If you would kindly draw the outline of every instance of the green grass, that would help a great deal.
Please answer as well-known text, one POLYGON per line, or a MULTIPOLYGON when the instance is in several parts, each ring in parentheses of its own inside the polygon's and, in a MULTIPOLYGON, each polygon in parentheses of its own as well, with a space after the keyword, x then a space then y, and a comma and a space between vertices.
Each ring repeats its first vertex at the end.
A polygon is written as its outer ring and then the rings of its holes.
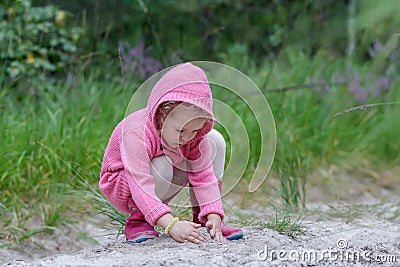
MULTIPOLYGON (((349 81, 336 82, 338 74, 343 76, 347 72, 358 72, 364 85, 372 84, 370 89, 375 90, 374 85, 380 74, 374 72, 374 62, 365 62, 359 65, 348 66, 345 59, 331 58, 322 53, 310 58, 299 52, 288 49, 281 53, 278 61, 274 64, 266 63, 257 68, 250 66, 241 66, 242 70, 254 80, 261 88, 268 101, 274 116, 277 130, 277 144, 273 170, 274 174, 280 178, 280 185, 275 188, 278 192, 282 200, 282 204, 289 208, 305 208, 307 177, 316 169, 333 164, 351 166, 363 166, 367 168, 389 169, 399 164, 400 156, 400 128, 396 127, 400 110, 400 80, 395 78, 391 87, 386 93, 376 97, 370 97, 366 103, 394 103, 389 105, 378 105, 366 110, 359 110, 334 117, 337 113, 359 104, 355 100, 349 91, 349 81), (277 88, 296 88, 297 84, 297 90, 273 90, 277 88), (326 88, 320 88, 312 83, 322 84, 326 83, 326 88)), ((251 142, 250 162, 257 162, 259 155, 258 143, 259 139, 257 125, 254 119, 238 100, 226 101, 238 112, 248 130, 251 142)))
MULTIPOLYGON (((2 128, 0 132, 2 152, 0 156, 0 238, 18 242, 40 232, 50 232, 64 222, 92 204, 90 200, 83 202, 76 190, 86 192, 93 198, 103 202, 97 188, 98 176, 105 147, 113 128, 124 116, 128 98, 135 86, 130 84, 125 93, 122 84, 103 79, 94 73, 79 76, 74 84, 57 83, 38 89, 38 95, 17 99, 12 89, 7 89, 4 80, 0 94, 0 117, 2 128), (83 181, 92 187, 90 191, 83 181)), ((281 184, 276 187, 284 206, 299 208, 305 207, 306 186, 309 173, 316 169, 330 164, 363 165, 369 168, 376 166, 390 168, 398 164, 400 157, 400 127, 397 127, 400 105, 385 105, 349 113, 334 119, 334 114, 356 105, 349 94, 347 85, 330 86, 328 91, 322 93, 312 88, 299 90, 277 92, 270 89, 322 80, 331 81, 336 72, 345 72, 344 60, 339 59, 329 60, 320 55, 310 59, 300 53, 288 52, 282 54, 274 65, 266 63, 258 68, 243 66, 241 70, 260 85, 272 109, 277 127, 277 149, 273 169, 281 179, 281 184)), ((233 98, 225 101, 236 110, 248 130, 251 150, 249 164, 244 179, 248 178, 258 159, 260 150, 259 133, 254 116, 240 100, 233 98)), ((387 94, 379 98, 371 99, 371 103, 400 101, 400 81, 396 80, 387 94)), ((120 232, 119 226, 125 215, 119 214, 110 207, 102 212, 118 225, 109 224, 120 232)), ((365 78, 371 75, 368 64, 352 66, 365 78)), ((277 228, 281 225, 297 223, 284 217, 276 220, 269 226, 277 228)))
POLYGON ((92 175, 93 170, 99 172, 100 162, 110 134, 114 126, 123 115, 125 107, 122 103, 126 103, 125 98, 118 84, 98 82, 94 76, 85 77, 81 76, 76 87, 68 88, 62 82, 46 88, 39 88, 39 96, 32 96, 17 100, 11 90, 3 89, 0 101, 2 129, 0 133, 3 152, 0 156, 0 186, 1 190, 0 203, 0 237, 8 238, 11 232, 14 239, 19 240, 41 231, 50 231, 79 209, 77 204, 79 200, 76 196, 68 194, 69 190, 78 186, 77 177, 81 176, 93 183, 97 183, 97 177, 92 175))
POLYGON ((274 216, 262 217, 252 217, 248 218, 243 215, 239 216, 240 218, 237 223, 241 226, 251 226, 255 228, 262 229, 266 229, 266 228, 277 231, 278 233, 286 235, 290 237, 295 238, 304 234, 307 232, 307 228, 300 219, 299 215, 283 212, 284 213, 276 212, 274 216))
POLYGON ((108 220, 98 223, 101 228, 105 230, 111 231, 111 234, 119 235, 123 234, 125 223, 128 215, 117 210, 111 205, 101 192, 99 192, 97 185, 98 184, 94 185, 86 180, 80 180, 81 185, 79 189, 74 192, 78 195, 87 201, 93 204, 87 211, 92 214, 100 214, 105 216, 108 220))

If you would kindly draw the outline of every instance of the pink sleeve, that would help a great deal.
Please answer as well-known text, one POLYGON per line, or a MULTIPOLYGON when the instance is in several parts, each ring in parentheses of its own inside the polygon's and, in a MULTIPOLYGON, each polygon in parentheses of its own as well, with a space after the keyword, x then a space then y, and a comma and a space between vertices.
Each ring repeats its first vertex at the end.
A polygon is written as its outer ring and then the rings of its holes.
POLYGON ((150 160, 151 150, 146 142, 146 140, 141 132, 132 130, 133 131, 124 131, 121 146, 121 154, 124 167, 130 174, 128 177, 128 183, 132 196, 132 198, 137 206, 144 215, 146 220, 150 225, 154 226, 159 218, 163 215, 171 212, 170 208, 157 197, 155 193, 155 187, 152 175, 150 173, 150 160))
POLYGON ((218 183, 214 173, 213 167, 211 163, 211 147, 207 139, 202 139, 195 143, 191 149, 188 159, 191 160, 191 165, 192 171, 188 173, 188 178, 193 187, 196 198, 200 206, 199 220, 203 223, 207 221, 206 216, 212 213, 219 214, 222 220, 224 219, 224 215, 218 183))

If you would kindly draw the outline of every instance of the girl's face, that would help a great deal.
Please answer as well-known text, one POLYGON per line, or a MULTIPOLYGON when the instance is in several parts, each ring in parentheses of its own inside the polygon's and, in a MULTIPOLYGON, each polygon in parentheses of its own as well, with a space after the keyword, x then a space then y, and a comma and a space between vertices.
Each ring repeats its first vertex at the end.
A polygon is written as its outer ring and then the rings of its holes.
POLYGON ((186 108, 179 105, 170 113, 164 121, 161 131, 161 136, 163 140, 166 144, 172 148, 176 148, 180 145, 184 145, 195 137, 198 131, 202 129, 206 121, 206 118, 200 117, 191 111, 186 108))

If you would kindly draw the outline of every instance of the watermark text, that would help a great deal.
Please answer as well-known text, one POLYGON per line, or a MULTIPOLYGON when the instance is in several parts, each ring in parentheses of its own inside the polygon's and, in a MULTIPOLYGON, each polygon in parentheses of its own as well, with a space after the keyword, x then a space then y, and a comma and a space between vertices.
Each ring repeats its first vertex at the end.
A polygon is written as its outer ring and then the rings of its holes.
POLYGON ((395 255, 385 254, 376 254, 371 251, 362 250, 360 251, 349 249, 347 241, 344 239, 339 239, 336 244, 336 247, 322 250, 309 249, 291 250, 280 249, 282 250, 270 249, 265 245, 264 249, 258 251, 257 258, 262 261, 272 261, 277 260, 281 261, 302 262, 317 262, 330 261, 335 262, 339 261, 344 262, 365 262, 388 263, 392 263, 400 261, 395 255))

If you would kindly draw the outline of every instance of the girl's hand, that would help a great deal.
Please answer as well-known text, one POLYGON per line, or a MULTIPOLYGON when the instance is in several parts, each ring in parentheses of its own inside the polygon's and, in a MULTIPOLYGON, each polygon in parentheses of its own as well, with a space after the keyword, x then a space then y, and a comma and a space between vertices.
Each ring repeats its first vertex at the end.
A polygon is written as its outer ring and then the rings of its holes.
POLYGON ((226 238, 222 235, 221 226, 221 217, 217 214, 210 214, 206 216, 208 220, 205 225, 210 231, 210 235, 213 239, 214 237, 220 242, 225 242, 226 240, 226 238))
POLYGON ((202 225, 187 221, 178 221, 170 228, 168 233, 175 241, 180 242, 185 242, 187 241, 192 243, 199 244, 206 243, 207 241, 206 239, 198 229, 202 225))

